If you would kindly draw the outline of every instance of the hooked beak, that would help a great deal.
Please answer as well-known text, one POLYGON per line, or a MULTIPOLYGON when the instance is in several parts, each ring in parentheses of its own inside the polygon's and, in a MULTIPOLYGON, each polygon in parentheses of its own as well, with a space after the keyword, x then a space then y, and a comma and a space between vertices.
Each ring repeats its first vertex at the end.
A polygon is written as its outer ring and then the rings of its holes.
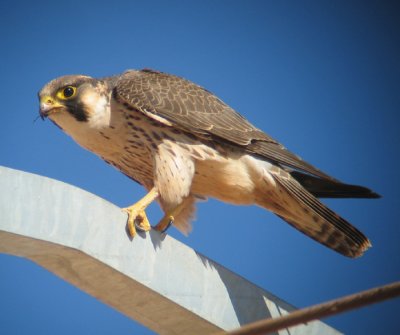
POLYGON ((64 106, 56 102, 50 97, 46 97, 48 96, 40 98, 40 108, 39 112, 40 116, 42 119, 43 120, 58 109, 64 107, 64 106))

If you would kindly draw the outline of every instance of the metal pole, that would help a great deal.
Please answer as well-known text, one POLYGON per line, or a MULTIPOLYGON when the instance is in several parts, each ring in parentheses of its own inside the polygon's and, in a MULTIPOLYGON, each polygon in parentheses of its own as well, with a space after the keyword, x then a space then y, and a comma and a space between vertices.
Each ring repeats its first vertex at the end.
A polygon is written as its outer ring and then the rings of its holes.
POLYGON ((358 308, 392 298, 396 297, 400 295, 400 282, 395 282, 390 284, 364 291, 351 295, 299 310, 294 311, 287 315, 277 318, 261 320, 244 326, 238 329, 228 332, 223 332, 219 334, 238 335, 252 335, 267 334, 325 317, 341 313, 349 310, 358 308))

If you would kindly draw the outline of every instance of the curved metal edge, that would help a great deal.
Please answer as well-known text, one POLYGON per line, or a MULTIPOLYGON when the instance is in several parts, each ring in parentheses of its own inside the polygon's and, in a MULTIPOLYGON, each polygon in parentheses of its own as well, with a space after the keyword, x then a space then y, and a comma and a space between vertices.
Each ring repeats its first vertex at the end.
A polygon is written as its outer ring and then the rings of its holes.
MULTIPOLYGON (((223 330, 230 330, 250 322, 287 313, 294 308, 276 297, 196 252, 178 241, 153 231, 130 240, 125 233, 126 214, 110 203, 92 194, 67 184, 32 174, 0 166, 0 252, 28 258, 119 311, 160 334, 210 334, 223 330)), ((297 334, 311 334, 315 333, 338 334, 335 330, 321 322, 317 321, 295 328, 297 334)))

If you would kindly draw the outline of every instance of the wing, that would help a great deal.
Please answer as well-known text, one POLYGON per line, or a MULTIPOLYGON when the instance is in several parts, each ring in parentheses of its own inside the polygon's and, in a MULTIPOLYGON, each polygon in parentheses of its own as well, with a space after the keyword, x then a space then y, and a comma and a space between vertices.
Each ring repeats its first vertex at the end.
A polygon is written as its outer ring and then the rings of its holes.
POLYGON ((207 90, 189 81, 175 76, 150 70, 129 71, 122 75, 115 89, 116 94, 119 99, 151 117, 161 117, 166 119, 177 127, 182 128, 193 133, 214 135, 228 141, 245 147, 254 139, 276 142, 260 130, 251 125, 243 116, 236 112, 207 90))
POLYGON ((187 80, 171 75, 151 70, 131 70, 122 74, 116 85, 113 93, 115 99, 141 112, 154 119, 182 129, 190 133, 210 137, 214 140, 230 143, 242 147, 245 151, 277 164, 290 167, 318 177, 340 183, 336 180, 290 152, 283 146, 262 131, 255 127, 242 116, 209 91, 187 80))

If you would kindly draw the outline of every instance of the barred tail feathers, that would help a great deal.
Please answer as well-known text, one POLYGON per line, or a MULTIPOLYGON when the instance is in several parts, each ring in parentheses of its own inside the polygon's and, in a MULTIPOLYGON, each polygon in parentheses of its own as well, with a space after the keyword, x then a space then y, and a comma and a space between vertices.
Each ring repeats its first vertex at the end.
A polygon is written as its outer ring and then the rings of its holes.
POLYGON ((271 191, 267 193, 270 195, 259 205, 272 211, 295 228, 306 235, 320 243, 345 256, 353 258, 361 256, 371 245, 367 237, 361 232, 344 219, 335 213, 323 204, 312 194, 308 191, 295 179, 290 174, 283 170, 276 167, 268 172, 275 182, 275 190, 271 199, 271 191))

